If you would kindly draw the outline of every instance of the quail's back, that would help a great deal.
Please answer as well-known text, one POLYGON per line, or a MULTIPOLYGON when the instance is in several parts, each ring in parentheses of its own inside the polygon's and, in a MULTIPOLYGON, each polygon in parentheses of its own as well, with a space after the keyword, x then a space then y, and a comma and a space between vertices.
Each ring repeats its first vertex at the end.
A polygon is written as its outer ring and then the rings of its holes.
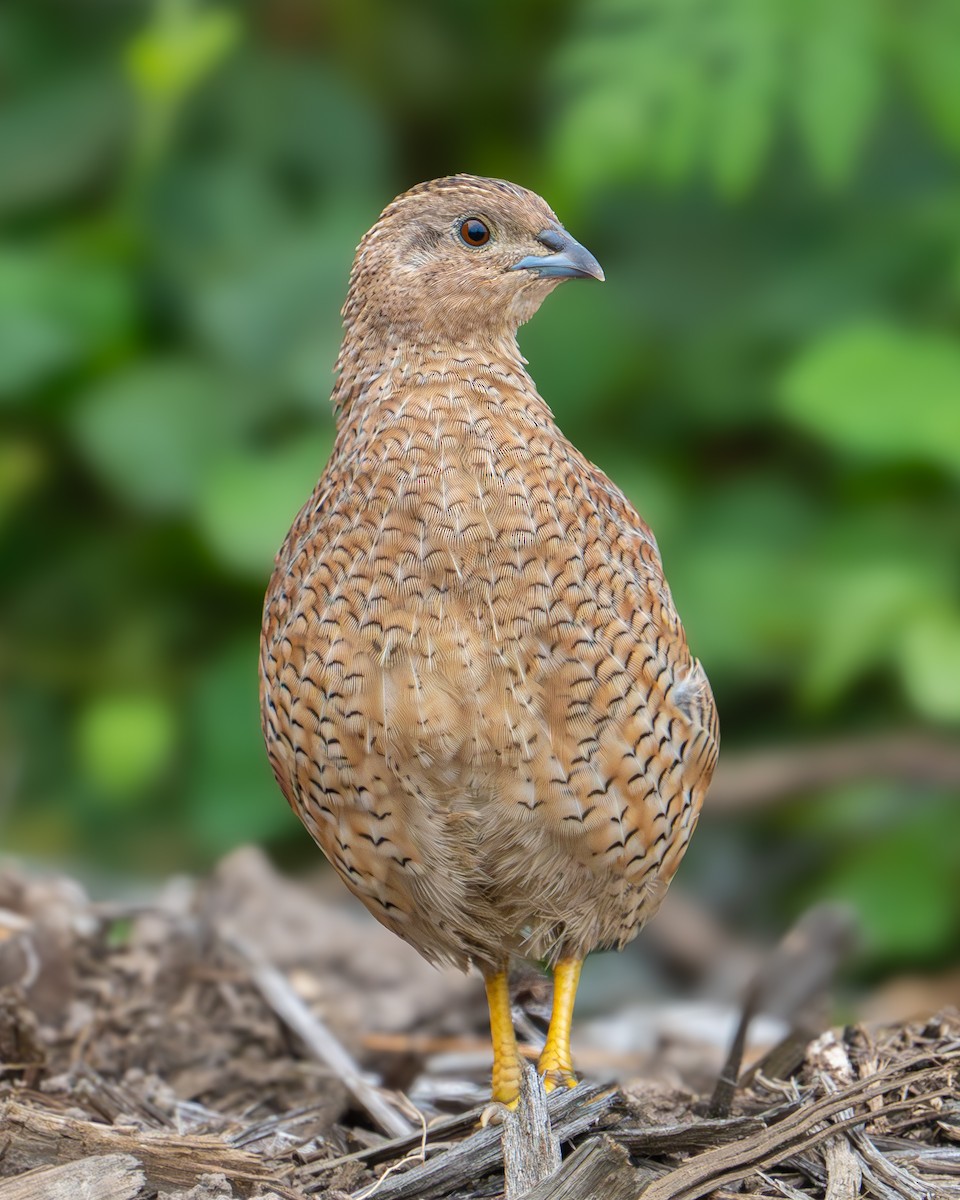
MULTIPOLYGON (((480 968, 487 981, 495 1037, 494 1096, 509 1101, 515 1094, 515 1053, 497 1012, 512 954, 547 959, 575 982, 580 960, 595 946, 622 946, 656 910, 695 826, 718 752, 717 716, 706 676, 690 653, 665 580, 654 537, 618 488, 565 439, 527 372, 515 342, 516 329, 563 278, 603 274, 537 195, 502 181, 456 176, 419 186, 395 200, 360 244, 351 277, 335 394, 339 425, 331 459, 280 550, 266 598, 261 657, 262 720, 270 759, 283 793, 345 882, 379 920, 430 959, 480 968)), ((540 1064, 557 1081, 571 1082, 566 1011, 540 1064)))

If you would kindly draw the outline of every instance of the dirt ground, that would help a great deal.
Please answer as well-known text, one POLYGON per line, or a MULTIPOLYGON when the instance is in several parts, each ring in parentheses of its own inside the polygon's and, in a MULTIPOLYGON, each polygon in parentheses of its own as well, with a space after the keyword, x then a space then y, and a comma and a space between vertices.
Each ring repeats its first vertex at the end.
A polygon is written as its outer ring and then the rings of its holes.
MULTIPOLYGON (((144 901, 96 903, 73 880, 0 867, 0 1200, 226 1200, 242 1197, 399 1200, 403 1197, 693 1200, 697 1197, 960 1198, 960 1014, 948 1008, 903 1021, 824 1029, 825 995, 850 934, 842 912, 814 911, 769 955, 735 942, 677 901, 649 929, 653 954, 678 977, 710 977, 739 1002, 637 1003, 599 960, 573 1046, 585 1082, 546 1101, 533 1073, 516 1114, 485 1108, 490 1057, 482 988, 477 979, 435 970, 337 894, 282 879, 259 850, 235 851, 204 881, 174 880, 144 901)), ((516 1025, 532 1047, 541 1036, 550 986, 532 967, 515 979, 516 1025)))

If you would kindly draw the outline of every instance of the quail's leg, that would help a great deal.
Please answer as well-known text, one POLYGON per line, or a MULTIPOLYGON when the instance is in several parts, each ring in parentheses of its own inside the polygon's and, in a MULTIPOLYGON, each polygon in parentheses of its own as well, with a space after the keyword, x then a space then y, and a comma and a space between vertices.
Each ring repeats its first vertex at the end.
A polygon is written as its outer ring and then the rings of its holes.
POLYGON ((554 969, 554 994, 551 1018, 544 1047, 538 1061, 538 1070, 544 1077, 544 1087, 549 1092, 562 1084, 572 1088, 578 1082, 573 1072, 570 1045, 570 1037, 574 1004, 583 959, 573 958, 560 958, 554 969))
POLYGON ((484 974, 489 1013, 493 1051, 492 1100, 514 1107, 519 1095, 522 1065, 512 1020, 507 969, 503 968, 497 972, 484 974))

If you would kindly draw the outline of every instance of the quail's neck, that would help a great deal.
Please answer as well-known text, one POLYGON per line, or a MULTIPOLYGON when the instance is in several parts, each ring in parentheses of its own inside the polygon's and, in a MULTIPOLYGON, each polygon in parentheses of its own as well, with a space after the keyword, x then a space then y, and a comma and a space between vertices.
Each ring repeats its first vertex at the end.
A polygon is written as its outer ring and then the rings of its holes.
POLYGON ((512 332, 499 335, 472 332, 453 340, 446 336, 431 336, 429 332, 409 330, 366 331, 347 328, 336 364, 337 381, 333 394, 333 402, 340 424, 358 403, 375 406, 378 397, 418 382, 454 380, 479 392, 493 379, 511 388, 540 400, 512 332))

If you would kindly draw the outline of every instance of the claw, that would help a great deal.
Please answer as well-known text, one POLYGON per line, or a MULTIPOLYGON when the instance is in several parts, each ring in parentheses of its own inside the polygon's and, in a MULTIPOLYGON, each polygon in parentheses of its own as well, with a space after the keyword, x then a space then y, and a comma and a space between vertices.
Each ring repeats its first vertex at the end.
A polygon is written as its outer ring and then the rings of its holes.
POLYGON ((576 1087, 579 1081, 569 1068, 557 1067, 543 1071, 543 1080, 544 1090, 549 1093, 563 1086, 570 1089, 576 1087))
POLYGON ((503 1124, 506 1118, 507 1111, 512 1111, 517 1108, 519 1101, 519 1096, 510 1101, 492 1101, 485 1106, 481 1113, 479 1120, 480 1127, 484 1129, 491 1125, 496 1126, 503 1124))

